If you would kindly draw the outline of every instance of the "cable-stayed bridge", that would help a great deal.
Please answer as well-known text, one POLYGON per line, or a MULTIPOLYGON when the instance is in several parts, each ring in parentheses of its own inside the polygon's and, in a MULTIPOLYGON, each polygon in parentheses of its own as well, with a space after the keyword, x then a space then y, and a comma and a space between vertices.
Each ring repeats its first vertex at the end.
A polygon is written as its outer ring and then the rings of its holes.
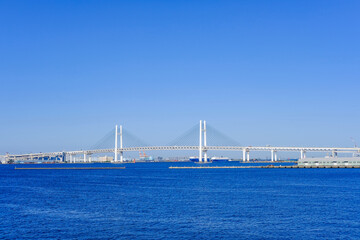
POLYGON ((127 131, 121 126, 117 126, 107 134, 94 145, 85 150, 66 151, 43 153, 34 153, 14 155, 9 154, 4 157, 7 161, 11 160, 16 162, 20 160, 35 161, 46 161, 75 162, 76 156, 82 156, 82 162, 92 162, 92 154, 102 154, 113 153, 114 157, 113 161, 119 163, 124 162, 124 153, 134 152, 155 151, 191 151, 197 155, 200 162, 208 162, 208 151, 228 151, 239 152, 240 157, 242 154, 242 161, 250 161, 250 152, 269 152, 271 155, 271 161, 278 161, 278 152, 299 152, 301 159, 306 158, 306 152, 324 152, 331 153, 331 156, 336 157, 338 153, 360 153, 360 148, 356 147, 350 148, 318 147, 286 147, 264 146, 243 146, 235 140, 222 133, 210 125, 206 125, 206 121, 200 121, 199 125, 197 124, 180 136, 171 142, 162 146, 153 146, 143 141, 139 138, 127 131))

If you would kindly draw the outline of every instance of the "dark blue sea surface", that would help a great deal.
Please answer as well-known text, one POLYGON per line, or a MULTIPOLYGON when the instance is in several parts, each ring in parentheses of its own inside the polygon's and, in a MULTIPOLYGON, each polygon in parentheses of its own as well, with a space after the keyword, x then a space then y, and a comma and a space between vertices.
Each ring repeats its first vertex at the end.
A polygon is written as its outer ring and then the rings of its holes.
MULTIPOLYGON (((14 170, 15 165, 0 165, 0 239, 360 239, 360 169, 169 169, 168 166, 194 166, 194 163, 134 163, 136 164, 36 165, 17 165, 17 167, 125 166, 127 169, 105 170, 14 170)), ((220 163, 219 164, 234 165, 237 163, 220 163)))

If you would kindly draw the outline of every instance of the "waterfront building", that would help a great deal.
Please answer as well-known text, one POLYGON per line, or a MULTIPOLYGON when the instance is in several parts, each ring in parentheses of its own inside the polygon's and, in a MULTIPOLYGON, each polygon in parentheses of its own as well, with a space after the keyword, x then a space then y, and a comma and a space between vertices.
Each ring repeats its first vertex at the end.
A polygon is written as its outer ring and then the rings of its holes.
POLYGON ((109 156, 101 156, 103 157, 98 157, 98 162, 113 162, 114 158, 109 156))
POLYGON ((299 159, 298 161, 298 165, 301 166, 349 166, 360 166, 360 157, 325 157, 323 158, 307 158, 299 159))

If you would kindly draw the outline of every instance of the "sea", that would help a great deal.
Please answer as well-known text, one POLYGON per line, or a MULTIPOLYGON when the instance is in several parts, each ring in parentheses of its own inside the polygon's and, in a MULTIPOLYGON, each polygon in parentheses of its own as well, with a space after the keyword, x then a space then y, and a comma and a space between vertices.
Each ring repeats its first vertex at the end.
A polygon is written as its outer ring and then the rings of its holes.
MULTIPOLYGON (((360 239, 360 169, 263 169, 259 168, 241 169, 169 169, 170 166, 196 166, 196 163, 139 163, 117 164, 43 164, 0 165, 0 239, 232 239, 360 239), (127 169, 76 170, 72 169, 36 170, 15 170, 15 167, 100 167, 123 166, 127 169)), ((233 162, 215 164, 233 166, 240 164, 233 162)))

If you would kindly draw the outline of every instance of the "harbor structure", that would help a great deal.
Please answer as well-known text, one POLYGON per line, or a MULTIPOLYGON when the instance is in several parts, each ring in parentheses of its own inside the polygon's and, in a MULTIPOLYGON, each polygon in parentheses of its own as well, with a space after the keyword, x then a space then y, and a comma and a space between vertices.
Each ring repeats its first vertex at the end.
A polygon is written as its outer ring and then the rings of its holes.
POLYGON ((298 165, 301 166, 317 167, 318 166, 360 166, 360 157, 339 157, 327 156, 329 157, 317 158, 309 158, 299 159, 298 161, 298 165))

